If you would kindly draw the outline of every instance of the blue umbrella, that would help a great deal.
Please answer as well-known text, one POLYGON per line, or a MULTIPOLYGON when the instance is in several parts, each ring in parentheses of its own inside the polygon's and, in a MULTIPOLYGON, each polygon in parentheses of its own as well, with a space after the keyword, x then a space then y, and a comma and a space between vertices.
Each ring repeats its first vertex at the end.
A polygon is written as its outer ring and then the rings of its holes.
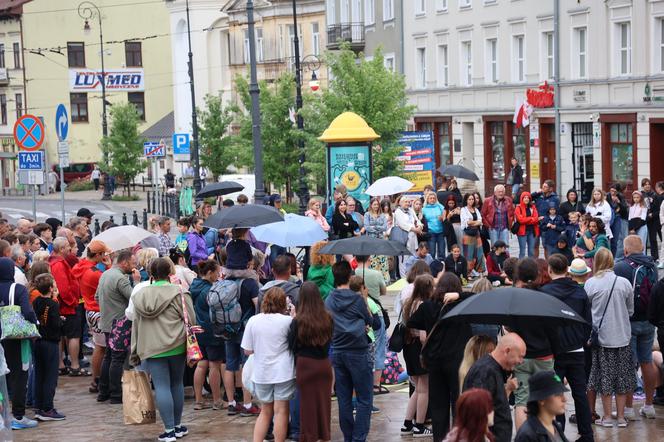
POLYGON ((256 239, 263 242, 274 244, 284 247, 301 247, 310 246, 319 241, 327 239, 328 235, 314 219, 304 216, 293 214, 286 214, 283 221, 260 225, 251 229, 251 231, 256 239))

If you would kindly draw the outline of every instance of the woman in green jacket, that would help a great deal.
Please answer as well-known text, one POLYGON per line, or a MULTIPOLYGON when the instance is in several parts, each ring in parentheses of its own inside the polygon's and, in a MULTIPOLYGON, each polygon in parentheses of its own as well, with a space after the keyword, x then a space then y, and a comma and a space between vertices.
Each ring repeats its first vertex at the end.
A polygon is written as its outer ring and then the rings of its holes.
POLYGON ((311 248, 310 253, 310 266, 307 273, 306 280, 314 282, 318 287, 324 300, 326 299, 330 291, 334 289, 334 278, 332 272, 332 265, 335 261, 334 255, 324 255, 319 253, 320 249, 328 243, 325 241, 316 242, 311 248))
POLYGON ((610 245, 609 240, 606 235, 605 226, 602 220, 599 218, 594 217, 589 220, 587 228, 582 224, 576 244, 574 252, 575 256, 581 258, 585 259, 589 267, 592 267, 592 261, 598 250, 602 247, 606 248, 610 250, 610 245))
POLYGON ((186 304, 186 313, 191 324, 195 324, 196 318, 191 299, 188 294, 183 295, 180 287, 169 282, 171 276, 175 274, 174 264, 167 258, 156 258, 150 266, 153 283, 139 290, 133 297, 135 313, 132 329, 130 362, 135 366, 144 361, 155 388, 157 406, 166 431, 157 440, 165 442, 174 442, 188 433, 187 428, 181 425, 184 397, 183 375, 186 362, 186 338, 183 308, 186 304))

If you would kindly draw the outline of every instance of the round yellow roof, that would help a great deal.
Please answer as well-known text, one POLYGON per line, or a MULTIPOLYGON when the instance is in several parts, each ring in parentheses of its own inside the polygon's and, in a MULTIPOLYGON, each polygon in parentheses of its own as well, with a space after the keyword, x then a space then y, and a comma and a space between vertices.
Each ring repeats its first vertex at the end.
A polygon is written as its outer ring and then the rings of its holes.
POLYGON ((344 112, 334 119, 330 125, 318 139, 327 143, 340 142, 365 141, 372 141, 380 137, 366 122, 362 117, 352 112, 344 112))

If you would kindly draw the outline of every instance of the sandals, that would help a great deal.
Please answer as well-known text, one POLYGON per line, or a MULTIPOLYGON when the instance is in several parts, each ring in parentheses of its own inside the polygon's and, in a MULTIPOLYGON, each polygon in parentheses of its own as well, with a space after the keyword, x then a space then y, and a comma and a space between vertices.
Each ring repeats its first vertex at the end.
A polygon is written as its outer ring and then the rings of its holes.
POLYGON ((205 409, 210 408, 209 404, 208 404, 204 402, 195 402, 193 408, 195 410, 201 410, 205 409))
POLYGON ((613 427, 613 421, 614 420, 610 419, 605 420, 604 417, 603 417, 596 420, 595 421, 595 425, 602 427, 608 427, 606 428, 613 427))
POLYGON ((72 377, 91 376, 90 372, 83 368, 73 369, 75 368, 70 368, 69 371, 69 376, 72 377))
POLYGON ((70 369, 69 367, 59 368, 59 376, 65 376, 70 374, 70 369))
POLYGON ((374 389, 373 394, 376 395, 381 395, 390 393, 390 392, 385 386, 381 385, 374 385, 373 388, 374 389))

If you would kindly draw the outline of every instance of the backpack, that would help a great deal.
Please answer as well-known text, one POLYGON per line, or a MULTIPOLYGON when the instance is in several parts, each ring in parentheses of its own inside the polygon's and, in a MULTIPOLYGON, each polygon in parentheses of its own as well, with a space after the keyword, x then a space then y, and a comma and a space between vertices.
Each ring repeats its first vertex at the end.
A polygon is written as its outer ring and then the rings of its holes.
POLYGON ((632 284, 634 295, 635 309, 640 301, 640 306, 643 311, 648 311, 648 307, 650 303, 653 286, 656 284, 658 277, 657 271, 654 266, 640 265, 630 260, 626 260, 633 269, 635 269, 632 284))
POLYGON ((225 340, 229 340, 239 335, 245 323, 245 319, 242 313, 242 309, 239 301, 241 293, 241 286, 244 279, 240 279, 234 280, 227 279, 215 282, 209 291, 206 298, 209 308, 209 313, 214 336, 225 340))

